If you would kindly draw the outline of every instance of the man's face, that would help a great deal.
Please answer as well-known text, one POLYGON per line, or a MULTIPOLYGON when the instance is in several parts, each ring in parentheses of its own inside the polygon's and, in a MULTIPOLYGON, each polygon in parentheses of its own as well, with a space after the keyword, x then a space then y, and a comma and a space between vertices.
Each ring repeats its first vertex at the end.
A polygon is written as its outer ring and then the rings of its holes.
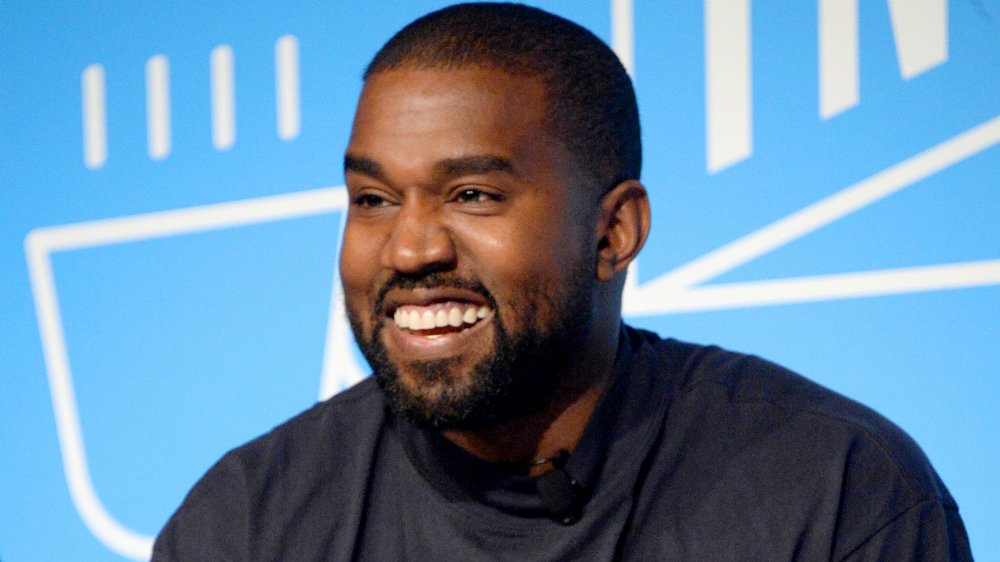
POLYGON ((443 428, 480 428, 526 413, 551 401, 562 373, 589 334, 594 282, 596 194, 564 145, 546 131, 545 91, 541 79, 514 76, 490 69, 455 70, 392 70, 370 76, 362 92, 345 160, 345 175, 350 204, 340 263, 348 314, 357 340, 393 406, 418 423, 443 428))

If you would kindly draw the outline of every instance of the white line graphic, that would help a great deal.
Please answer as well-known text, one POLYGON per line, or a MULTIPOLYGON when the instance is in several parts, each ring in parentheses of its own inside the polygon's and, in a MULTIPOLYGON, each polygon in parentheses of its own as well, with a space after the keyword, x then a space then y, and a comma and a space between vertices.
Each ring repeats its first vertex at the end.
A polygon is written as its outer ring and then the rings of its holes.
POLYGON ((105 74, 103 66, 99 64, 91 64, 82 72, 81 79, 82 113, 83 131, 84 160, 85 166, 89 169, 94 170, 103 166, 107 158, 107 136, 105 82, 105 74))
POLYGON ((901 76, 905 79, 910 79, 948 60, 948 0, 888 0, 891 21, 901 76))
POLYGON ((707 171, 714 173, 749 157, 752 153, 751 21, 750 0, 705 0, 704 7, 707 171))
MULTIPOLYGON (((1000 143, 1000 115, 813 204, 683 265, 626 293, 626 309, 629 314, 656 314, 677 310, 677 301, 688 298, 694 290, 703 295, 721 295, 723 286, 735 291, 743 287, 747 296, 732 301, 749 305, 761 284, 739 284, 715 286, 710 292, 707 287, 695 287, 701 284, 910 186, 931 175, 1000 143)), ((898 292, 910 292, 914 290, 928 290, 939 285, 940 281, 927 281, 929 289, 918 289, 921 283, 910 281, 915 270, 898 270, 903 277, 898 292)), ((817 289, 818 278, 801 281, 819 296, 829 289, 817 289)), ((975 279, 992 279, 992 261, 978 263, 987 265, 986 276, 975 279)), ((766 303, 795 302, 802 299, 789 297, 788 301, 774 300, 768 295, 766 303)), ((781 281, 781 290, 790 291, 789 284, 795 280, 781 281)), ((944 269, 946 275, 969 271, 944 269)), ((955 278, 954 286, 964 286, 962 278, 955 278)), ((868 295, 862 289, 854 289, 857 296, 868 295)), ((878 280, 868 273, 860 279, 878 280)), ((921 273, 931 273, 926 269, 920 269, 921 273)), ((977 265, 977 275, 983 275, 977 265)), ((844 279, 830 275, 829 279, 844 279)), ((781 298, 776 292, 773 298, 781 298)))
POLYGON ((818 54, 820 117, 827 119, 858 104, 860 95, 859 60, 859 44, 858 29, 859 21, 857 0, 819 0, 818 11, 818 36, 819 50, 818 54))
POLYGON ((228 150, 234 144, 236 132, 235 123, 234 55, 231 46, 223 44, 216 47, 210 53, 210 73, 212 112, 212 138, 214 147, 219 150, 228 150))
POLYGON ((26 241, 29 268, 51 391, 64 467, 71 497, 84 521, 96 537, 117 553, 137 560, 148 559, 151 554, 151 537, 140 535, 124 527, 108 513, 94 490, 85 456, 85 450, 65 343, 49 253, 38 240, 30 236, 26 241))
POLYGON ((644 316, 832 300, 973 287, 1000 284, 1000 260, 985 260, 974 262, 814 276, 693 287, 680 291, 654 293, 645 285, 637 302, 631 304, 626 312, 631 316, 644 316))
POLYGON ((300 89, 299 66, 299 47, 297 38, 293 35, 284 35, 276 41, 275 47, 277 126, 279 137, 283 140, 288 141, 298 137, 300 130, 300 89))
MULTIPOLYGON (((116 553, 137 560, 149 560, 153 537, 140 534, 125 527, 107 511, 100 499, 90 477, 59 305, 51 260, 52 253, 56 252, 276 221, 340 211, 346 207, 346 193, 343 187, 333 187, 275 196, 68 225, 35 229, 25 238, 25 247, 45 360, 51 391, 64 468, 71 497, 84 522, 95 536, 116 553)), ((351 354, 339 350, 338 373, 346 378, 341 386, 363 376, 351 354)), ((335 318, 330 320, 330 328, 343 334, 350 333, 346 326, 337 326, 335 318)))
POLYGON ((611 42, 613 50, 630 76, 635 77, 634 36, 634 13, 632 0, 611 0, 611 42))
POLYGON ((146 84, 148 151, 150 157, 155 160, 161 160, 167 157, 171 149, 171 127, 169 81, 169 63, 166 56, 159 54, 148 59, 145 69, 146 84))
MULTIPOLYGON (((859 17, 857 0, 819 0, 818 8, 819 78, 820 116, 827 119, 858 104, 860 95, 859 17)), ((888 0, 893 39, 901 74, 904 79, 910 79, 946 61, 948 57, 948 25, 947 0, 888 0)))

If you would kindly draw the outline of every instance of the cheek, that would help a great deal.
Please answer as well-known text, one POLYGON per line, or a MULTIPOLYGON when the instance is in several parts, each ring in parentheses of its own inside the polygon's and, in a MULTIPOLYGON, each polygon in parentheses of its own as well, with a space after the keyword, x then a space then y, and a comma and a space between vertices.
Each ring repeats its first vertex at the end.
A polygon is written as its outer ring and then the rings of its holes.
POLYGON ((585 251, 584 229, 577 225, 561 224, 557 221, 547 220, 536 225, 528 221, 510 225, 497 232, 481 229, 462 237, 462 254, 466 259, 466 269, 484 283, 497 301, 500 316, 510 329, 521 329, 524 323, 549 317, 553 302, 559 302, 570 284, 577 282, 580 275, 593 274, 583 261, 589 253, 585 251))
POLYGON ((379 245, 376 237, 366 235, 349 228, 345 232, 339 260, 339 270, 345 298, 348 304, 356 309, 363 304, 373 298, 371 293, 376 289, 376 281, 379 271, 378 260, 379 245))

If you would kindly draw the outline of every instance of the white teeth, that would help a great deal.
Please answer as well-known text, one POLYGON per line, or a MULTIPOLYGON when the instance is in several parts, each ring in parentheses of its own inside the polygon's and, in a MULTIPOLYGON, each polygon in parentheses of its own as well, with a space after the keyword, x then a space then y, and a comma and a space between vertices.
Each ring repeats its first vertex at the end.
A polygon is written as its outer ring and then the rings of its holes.
POLYGON ((459 307, 452 307, 448 313, 448 325, 455 327, 459 327, 463 322, 463 316, 461 311, 459 307))
POLYGON ((465 311, 462 317, 462 320, 464 323, 471 324, 475 323, 478 318, 477 316, 476 307, 468 307, 465 311))
POLYGON ((425 310, 420 317, 419 329, 431 329, 435 327, 435 313, 429 310, 425 310))
POLYGON ((478 306, 454 302, 447 302, 424 306, 412 305, 406 305, 398 307, 393 315, 393 320, 399 328, 413 330, 429 330, 437 328, 449 327, 460 328, 464 325, 473 325, 488 315, 491 310, 488 306, 478 306))

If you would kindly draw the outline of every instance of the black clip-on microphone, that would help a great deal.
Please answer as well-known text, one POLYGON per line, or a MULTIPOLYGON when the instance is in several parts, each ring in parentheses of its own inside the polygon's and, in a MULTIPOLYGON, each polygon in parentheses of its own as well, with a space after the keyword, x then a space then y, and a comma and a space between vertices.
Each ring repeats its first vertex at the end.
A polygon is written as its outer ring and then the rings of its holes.
POLYGON ((579 520, 581 516, 584 492, 582 488, 565 470, 566 463, 569 458, 569 453, 563 449, 558 456, 548 459, 543 459, 553 464, 553 469, 539 476, 536 481, 537 490, 543 503, 548 511, 561 523, 568 526, 579 520))

